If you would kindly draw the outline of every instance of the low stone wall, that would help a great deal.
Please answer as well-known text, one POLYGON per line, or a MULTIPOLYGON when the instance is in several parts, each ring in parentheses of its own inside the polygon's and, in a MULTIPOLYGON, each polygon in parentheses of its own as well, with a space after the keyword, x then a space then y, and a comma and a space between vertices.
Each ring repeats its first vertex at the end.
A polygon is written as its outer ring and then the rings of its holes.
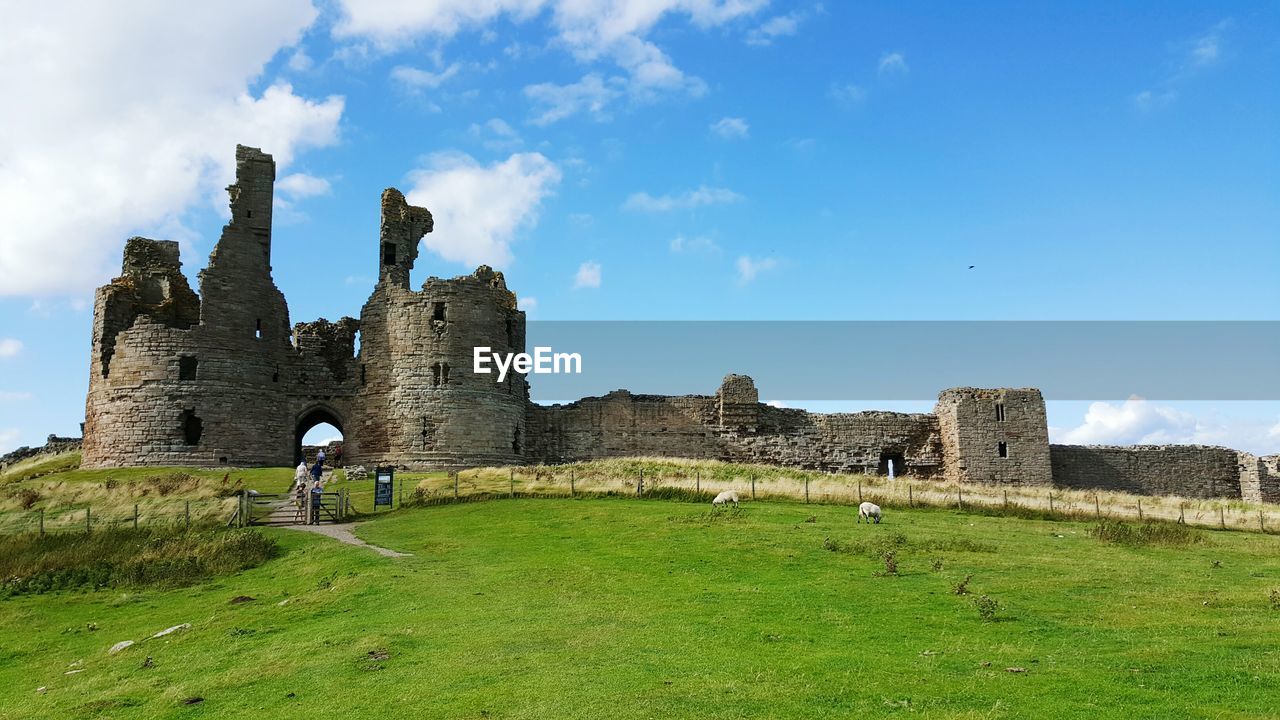
POLYGON ((20 447, 15 450, 0 457, 0 469, 4 469, 13 464, 38 455, 60 453, 80 449, 82 445, 82 438, 62 437, 50 434, 44 446, 34 448, 26 446, 20 447))
MULTIPOLYGON (((1050 445, 1050 453, 1054 485, 1067 488, 1112 490, 1149 495, 1174 495, 1197 498, 1242 498, 1242 453, 1225 447, 1191 445, 1179 446, 1086 446, 1050 445)), ((1256 480, 1254 488, 1249 488, 1250 494, 1259 493, 1256 480)))

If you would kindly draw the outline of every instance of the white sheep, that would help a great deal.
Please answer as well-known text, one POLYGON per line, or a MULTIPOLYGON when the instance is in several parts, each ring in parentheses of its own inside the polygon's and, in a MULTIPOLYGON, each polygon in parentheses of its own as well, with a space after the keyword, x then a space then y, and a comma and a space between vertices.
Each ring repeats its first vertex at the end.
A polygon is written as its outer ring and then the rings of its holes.
POLYGON ((876 504, 869 502, 862 502, 859 507, 858 516, 858 522, 860 523, 865 519, 869 524, 873 519, 876 524, 881 523, 881 508, 876 504))
POLYGON ((717 495, 712 502, 713 506, 719 506, 731 503, 736 507, 738 506, 739 500, 738 494, 733 490, 726 490, 717 495))

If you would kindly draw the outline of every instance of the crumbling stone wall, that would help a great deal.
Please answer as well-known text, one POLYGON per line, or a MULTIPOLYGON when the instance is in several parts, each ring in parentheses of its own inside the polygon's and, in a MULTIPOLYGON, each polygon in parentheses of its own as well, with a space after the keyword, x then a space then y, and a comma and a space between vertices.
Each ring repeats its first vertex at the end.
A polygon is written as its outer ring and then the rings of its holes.
POLYGON ((637 395, 623 390, 565 405, 531 406, 529 423, 533 441, 529 458, 540 462, 557 463, 621 456, 646 455, 766 463, 834 472, 887 473, 887 460, 894 459, 898 475, 934 476, 941 469, 941 447, 936 418, 930 415, 881 412, 818 414, 796 409, 782 409, 759 403, 755 384, 749 376, 728 375, 715 396, 671 396, 637 395))
POLYGON ((1020 485, 1050 485, 1054 480, 1050 462, 1046 410, 1039 390, 1028 388, 979 389, 975 388, 953 388, 942 392, 935 408, 942 440, 944 473, 960 481, 1020 485))
MULTIPOLYGON (((1229 448, 1197 445, 1090 446, 1051 445, 1051 453, 1055 485, 1071 488, 1103 489, 1154 495, 1176 495, 1196 498, 1242 498, 1242 454, 1229 448)), ((1256 479, 1249 493, 1258 494, 1256 479)))

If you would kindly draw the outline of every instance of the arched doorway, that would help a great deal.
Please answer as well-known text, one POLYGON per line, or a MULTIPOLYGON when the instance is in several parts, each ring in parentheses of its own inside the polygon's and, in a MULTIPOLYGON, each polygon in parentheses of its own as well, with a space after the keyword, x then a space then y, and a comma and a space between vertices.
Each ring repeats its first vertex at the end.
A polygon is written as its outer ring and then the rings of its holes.
MULTIPOLYGON (((294 463, 302 462, 304 455, 303 451, 304 445, 314 445, 325 446, 335 440, 341 442, 344 435, 342 418, 331 408, 323 405, 316 405, 303 412, 296 423, 294 445, 294 463)), ((328 462, 332 463, 337 459, 330 456, 328 462)))

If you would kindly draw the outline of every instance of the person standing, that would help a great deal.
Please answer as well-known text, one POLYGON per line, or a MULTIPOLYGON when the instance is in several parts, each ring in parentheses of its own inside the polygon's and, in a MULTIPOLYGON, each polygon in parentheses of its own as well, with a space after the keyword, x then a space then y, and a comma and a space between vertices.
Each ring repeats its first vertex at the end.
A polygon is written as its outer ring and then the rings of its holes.
POLYGON ((316 525, 320 524, 320 514, 322 502, 323 486, 319 480, 316 480, 312 486, 310 491, 311 495, 311 524, 316 525))

